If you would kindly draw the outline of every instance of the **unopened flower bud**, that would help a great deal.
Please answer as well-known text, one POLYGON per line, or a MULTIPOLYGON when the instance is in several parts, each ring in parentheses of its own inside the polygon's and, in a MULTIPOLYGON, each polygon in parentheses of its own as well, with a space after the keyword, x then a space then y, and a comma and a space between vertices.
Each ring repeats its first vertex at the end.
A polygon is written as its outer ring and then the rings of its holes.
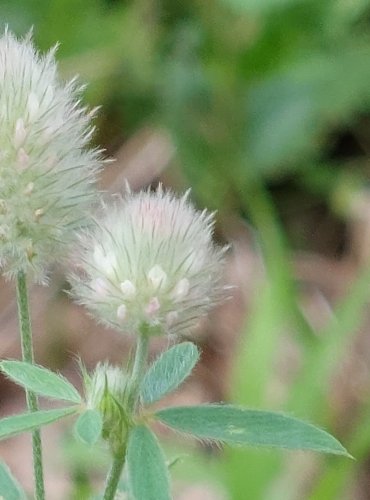
POLYGON ((90 377, 88 385, 86 389, 87 407, 95 409, 101 409, 104 397, 108 393, 119 402, 122 402, 125 393, 127 381, 127 376, 120 367, 112 366, 107 363, 99 363, 90 377))
POLYGON ((86 404, 88 408, 97 410, 101 413, 103 421, 103 430, 102 432, 103 438, 108 440, 113 447, 121 442, 127 430, 127 422, 125 418, 125 398, 128 378, 125 372, 121 368, 104 363, 99 363, 96 367, 94 372, 84 380, 85 384, 86 404))

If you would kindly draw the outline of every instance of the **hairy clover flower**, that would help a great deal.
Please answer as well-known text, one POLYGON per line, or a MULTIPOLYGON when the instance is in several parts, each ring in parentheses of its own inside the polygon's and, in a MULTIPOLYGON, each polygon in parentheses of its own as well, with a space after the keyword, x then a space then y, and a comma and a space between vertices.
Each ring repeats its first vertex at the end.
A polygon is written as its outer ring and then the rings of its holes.
POLYGON ((81 237, 78 262, 80 273, 71 277, 72 292, 79 302, 84 305, 102 322, 128 332, 147 332, 151 334, 177 334, 191 329, 223 294, 221 279, 224 249, 214 245, 212 239, 214 216, 206 211, 199 212, 188 202, 188 194, 179 199, 159 188, 155 193, 146 191, 135 194, 129 193, 111 206, 105 206, 93 229, 81 237))
POLYGON ((92 186, 101 163, 99 150, 87 148, 93 131, 90 123, 93 113, 81 106, 79 98, 81 90, 73 80, 65 84, 58 79, 53 49, 45 55, 38 54, 29 38, 18 40, 7 30, 0 39, 0 266, 5 273, 11 276, 19 271, 31 271, 37 280, 43 279, 47 265, 61 255, 75 228, 79 227, 95 194, 92 186))

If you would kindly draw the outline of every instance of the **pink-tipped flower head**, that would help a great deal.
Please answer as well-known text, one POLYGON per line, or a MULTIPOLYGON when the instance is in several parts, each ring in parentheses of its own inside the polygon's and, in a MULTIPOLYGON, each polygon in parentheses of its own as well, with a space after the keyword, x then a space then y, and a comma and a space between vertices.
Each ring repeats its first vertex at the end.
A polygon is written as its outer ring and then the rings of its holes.
POLYGON ((43 281, 48 264, 58 259, 64 252, 76 228, 80 227, 96 194, 92 186, 101 164, 99 151, 87 148, 94 128, 90 127, 93 113, 81 106, 80 99, 81 88, 73 80, 65 84, 59 80, 53 50, 44 55, 38 54, 29 38, 18 40, 7 30, 0 39, 0 268, 6 274, 11 276, 20 271, 31 272, 36 280, 43 281))
POLYGON ((223 295, 221 279, 225 249, 216 246, 212 240, 214 216, 206 211, 197 211, 188 200, 188 193, 179 199, 169 192, 164 193, 160 187, 156 192, 145 191, 135 194, 128 193, 110 206, 104 206, 92 230, 81 237, 78 264, 81 272, 71 277, 73 295, 101 321, 120 330, 131 332, 147 332, 151 334, 177 334, 191 329, 198 321, 223 295))

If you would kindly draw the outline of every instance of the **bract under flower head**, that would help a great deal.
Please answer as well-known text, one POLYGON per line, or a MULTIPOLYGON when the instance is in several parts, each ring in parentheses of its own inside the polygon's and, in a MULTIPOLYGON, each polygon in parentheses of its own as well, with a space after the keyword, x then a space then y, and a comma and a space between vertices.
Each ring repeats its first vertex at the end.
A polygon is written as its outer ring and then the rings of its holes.
POLYGON ((87 148, 93 129, 90 124, 93 113, 80 105, 79 96, 81 90, 73 80, 66 84, 59 82, 54 56, 55 49, 44 55, 37 54, 30 39, 18 40, 7 30, 0 39, 0 265, 3 271, 10 276, 19 271, 32 271, 37 280, 42 280, 48 264, 62 254, 75 228, 79 227, 95 194, 92 186, 101 163, 99 151, 87 148))
POLYGON ((155 193, 148 191, 127 195, 117 200, 113 206, 105 206, 92 231, 81 238, 78 263, 81 272, 71 278, 74 296, 100 320, 121 330, 135 333, 139 332, 177 334, 193 328, 198 321, 223 295, 223 288, 220 283, 222 274, 224 249, 214 245, 212 239, 214 216, 206 211, 197 211, 188 200, 188 194, 179 199, 170 193, 164 193, 160 187, 155 193))

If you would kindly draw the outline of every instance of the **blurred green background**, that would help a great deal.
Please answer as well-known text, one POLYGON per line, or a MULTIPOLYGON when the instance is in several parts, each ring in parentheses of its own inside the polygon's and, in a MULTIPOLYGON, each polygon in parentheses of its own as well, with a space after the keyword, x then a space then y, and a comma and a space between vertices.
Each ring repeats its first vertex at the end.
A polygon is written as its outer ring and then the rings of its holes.
MULTIPOLYGON (((176 497, 244 500, 369 499, 370 475, 366 470, 370 459, 370 359, 369 318, 365 317, 370 291, 370 185, 370 1, 364 0, 170 0, 0 0, 0 21, 21 36, 32 27, 36 46, 45 51, 59 41, 58 61, 66 79, 77 73, 88 85, 85 100, 91 106, 101 105, 96 140, 113 156, 134 140, 139 150, 144 130, 165 136, 172 148, 165 169, 153 170, 138 183, 143 186, 160 179, 177 191, 190 186, 196 203, 218 211, 218 238, 235 242, 234 248, 255 255, 262 274, 241 298, 242 324, 225 377, 231 381, 222 397, 250 406, 284 410, 321 425, 337 435, 356 458, 357 462, 292 453, 231 450, 220 452, 193 447, 187 450, 188 457, 172 468, 177 484, 207 483, 210 489, 207 493, 176 497), (239 243, 243 238, 248 240, 243 249, 239 243), (311 309, 304 308, 309 295, 311 309)), ((239 263, 242 289, 249 286, 242 259, 239 263)), ((85 498, 83 480, 74 498, 85 498)), ((71 460, 76 469, 78 453, 70 449, 71 460)))

